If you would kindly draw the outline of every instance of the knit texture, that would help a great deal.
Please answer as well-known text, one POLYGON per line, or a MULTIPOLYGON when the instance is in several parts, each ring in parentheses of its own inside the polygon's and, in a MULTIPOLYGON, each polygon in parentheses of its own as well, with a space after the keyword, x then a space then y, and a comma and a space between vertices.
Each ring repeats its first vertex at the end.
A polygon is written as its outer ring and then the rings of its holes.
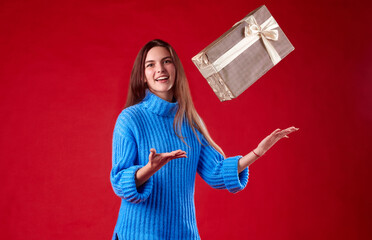
POLYGON ((201 145, 186 120, 182 126, 182 133, 187 146, 178 138, 173 129, 173 122, 179 103, 170 103, 158 97, 149 91, 146 91, 146 96, 142 102, 123 110, 118 117, 115 126, 113 136, 112 161, 112 168, 110 178, 114 192, 122 199, 118 219, 114 231, 113 240, 116 236, 120 239, 200 239, 196 222, 194 199, 194 189, 196 172, 212 187, 218 189, 226 189, 234 194, 243 189, 248 181, 248 167, 238 175, 238 161, 242 156, 229 157, 225 159, 220 153, 210 146, 200 132, 196 132, 203 143, 201 145), (135 184, 135 174, 137 170, 147 164, 151 147, 155 148, 157 153, 168 152, 180 149, 186 151, 187 158, 173 159, 158 171, 145 183, 138 189, 135 184))

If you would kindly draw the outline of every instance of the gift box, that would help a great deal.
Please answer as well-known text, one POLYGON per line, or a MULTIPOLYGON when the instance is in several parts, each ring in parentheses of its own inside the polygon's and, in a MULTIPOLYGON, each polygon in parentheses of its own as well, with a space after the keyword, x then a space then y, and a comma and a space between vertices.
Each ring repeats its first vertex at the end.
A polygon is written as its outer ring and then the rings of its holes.
POLYGON ((261 6, 249 14, 216 40, 191 59, 212 88, 218 98, 222 101, 230 100, 237 97, 255 82, 270 69, 291 52, 295 49, 266 7, 267 6, 261 6))

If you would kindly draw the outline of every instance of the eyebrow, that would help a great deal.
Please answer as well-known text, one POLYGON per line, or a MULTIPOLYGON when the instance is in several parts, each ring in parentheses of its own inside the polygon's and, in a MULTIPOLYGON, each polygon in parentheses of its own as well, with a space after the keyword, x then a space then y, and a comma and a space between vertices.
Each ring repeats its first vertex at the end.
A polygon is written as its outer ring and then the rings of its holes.
MULTIPOLYGON (((161 59, 161 61, 162 61, 168 58, 172 59, 171 56, 168 56, 161 59)), ((149 61, 145 61, 145 63, 151 62, 155 62, 155 60, 147 60, 149 61)))

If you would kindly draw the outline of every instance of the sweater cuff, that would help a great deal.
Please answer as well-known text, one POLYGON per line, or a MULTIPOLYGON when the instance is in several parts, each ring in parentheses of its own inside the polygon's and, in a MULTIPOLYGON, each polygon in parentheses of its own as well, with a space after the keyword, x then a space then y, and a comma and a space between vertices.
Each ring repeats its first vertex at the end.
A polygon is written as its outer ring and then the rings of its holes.
POLYGON ((242 156, 238 156, 234 157, 228 158, 223 161, 223 177, 225 185, 229 192, 236 193, 241 190, 244 189, 247 184, 249 174, 248 167, 244 169, 241 173, 238 174, 238 162, 241 157, 242 159, 242 156))
POLYGON ((135 175, 138 170, 144 166, 138 165, 127 168, 122 177, 122 183, 121 185, 126 187, 123 190, 123 198, 130 202, 135 203, 139 203, 144 201, 148 198, 152 191, 153 187, 153 178, 151 177, 143 184, 139 187, 137 188, 135 181, 135 175))

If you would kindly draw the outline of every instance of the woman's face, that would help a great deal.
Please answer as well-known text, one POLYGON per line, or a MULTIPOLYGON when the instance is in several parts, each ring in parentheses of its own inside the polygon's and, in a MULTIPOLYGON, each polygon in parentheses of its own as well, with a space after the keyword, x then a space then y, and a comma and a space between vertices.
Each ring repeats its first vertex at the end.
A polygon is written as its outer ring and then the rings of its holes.
POLYGON ((173 98, 173 86, 175 81, 176 71, 172 58, 169 52, 166 48, 157 46, 150 49, 146 56, 145 63, 145 83, 146 81, 150 91, 161 98, 167 101, 171 102, 173 98))

